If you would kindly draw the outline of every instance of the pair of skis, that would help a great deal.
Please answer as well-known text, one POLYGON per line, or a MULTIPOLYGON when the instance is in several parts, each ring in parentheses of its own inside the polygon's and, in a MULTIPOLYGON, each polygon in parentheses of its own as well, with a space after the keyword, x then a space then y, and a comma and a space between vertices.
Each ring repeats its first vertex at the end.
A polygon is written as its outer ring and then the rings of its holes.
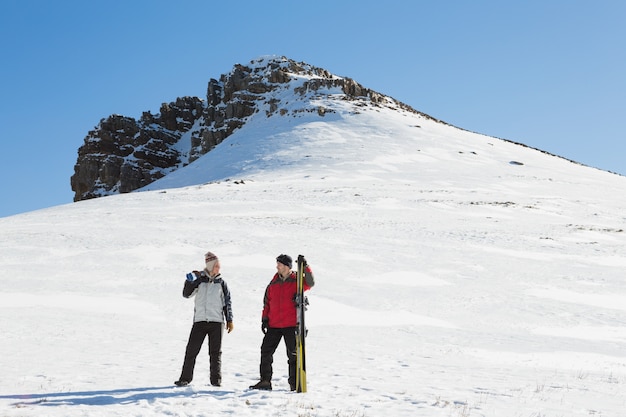
POLYGON ((295 299, 297 314, 296 343, 296 392, 303 393, 307 391, 306 376, 305 339, 307 331, 305 325, 305 312, 308 301, 304 294, 304 275, 306 266, 306 262, 303 255, 299 255, 297 261, 297 291, 295 299))

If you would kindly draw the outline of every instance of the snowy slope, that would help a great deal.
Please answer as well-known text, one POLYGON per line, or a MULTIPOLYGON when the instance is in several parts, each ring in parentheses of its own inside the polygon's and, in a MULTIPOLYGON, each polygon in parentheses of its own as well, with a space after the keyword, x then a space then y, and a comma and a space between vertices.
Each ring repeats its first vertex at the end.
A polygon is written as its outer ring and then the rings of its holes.
POLYGON ((206 156, 138 192, 82 202, 0 219, 0 321, 3 335, 0 350, 0 416, 276 416, 621 416, 626 406, 626 312, 625 248, 626 179, 511 143, 460 130, 413 113, 345 102, 320 97, 316 104, 332 110, 324 116, 304 112, 295 117, 255 117, 206 156), (308 394, 289 393, 283 347, 276 352, 274 393, 246 390, 258 377, 261 303, 265 287, 274 272, 274 258, 282 252, 306 255, 316 274, 317 284, 309 294, 308 394), (199 357, 193 386, 182 389, 171 386, 179 374, 194 304, 181 296, 184 274, 201 266, 207 249, 219 255, 234 301, 235 332, 224 336, 222 388, 209 386, 206 347, 199 357))

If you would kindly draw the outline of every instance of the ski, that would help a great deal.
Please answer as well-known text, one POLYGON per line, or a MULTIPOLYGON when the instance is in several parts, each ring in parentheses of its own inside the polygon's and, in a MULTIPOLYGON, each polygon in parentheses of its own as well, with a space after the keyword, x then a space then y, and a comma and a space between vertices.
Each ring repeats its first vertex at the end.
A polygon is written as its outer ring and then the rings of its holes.
POLYGON ((306 376, 305 343, 306 332, 305 321, 305 312, 308 301, 304 295, 304 272, 306 265, 304 255, 299 255, 297 262, 297 291, 295 299, 297 311, 296 346, 296 392, 303 393, 307 391, 306 376))

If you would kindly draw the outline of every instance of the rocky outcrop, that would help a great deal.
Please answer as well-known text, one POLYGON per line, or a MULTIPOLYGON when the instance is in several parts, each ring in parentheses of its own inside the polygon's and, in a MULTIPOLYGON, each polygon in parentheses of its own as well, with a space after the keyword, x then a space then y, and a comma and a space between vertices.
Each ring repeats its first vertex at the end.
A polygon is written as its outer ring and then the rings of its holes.
POLYGON ((389 105, 416 112, 411 108, 388 97, 363 87, 352 79, 336 76, 323 69, 282 57, 267 57, 252 61, 247 65, 236 64, 230 73, 209 81, 205 99, 194 97, 182 97, 171 103, 163 103, 157 115, 145 112, 139 120, 124 116, 112 115, 103 120, 84 138, 84 144, 80 147, 71 182, 72 189, 75 193, 74 201, 134 191, 190 163, 210 151, 230 135, 256 113, 264 114, 268 117, 294 114, 300 111, 316 112, 321 116, 326 115, 327 109, 312 105, 307 98, 327 92, 342 93, 341 99, 364 101, 371 105, 389 105), (291 101, 301 101, 301 106, 296 109, 285 98, 290 94, 274 94, 281 89, 291 89, 291 101))
POLYGON ((72 189, 75 193, 75 201, 112 194, 129 192, 140 188, 165 175, 185 160, 185 156, 175 147, 185 132, 189 131, 202 114, 204 106, 201 100, 195 97, 182 97, 171 103, 162 105, 158 116, 145 112, 139 120, 124 116, 112 115, 102 120, 96 128, 88 133, 78 153, 78 158, 71 181, 72 189))

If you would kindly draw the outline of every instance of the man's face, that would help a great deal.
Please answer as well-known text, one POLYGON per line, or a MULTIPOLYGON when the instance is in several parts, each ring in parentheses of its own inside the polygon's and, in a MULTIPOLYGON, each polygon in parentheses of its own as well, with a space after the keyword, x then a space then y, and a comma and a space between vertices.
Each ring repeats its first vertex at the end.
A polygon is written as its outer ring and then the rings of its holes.
POLYGON ((280 275, 284 277, 285 276, 290 273, 291 270, 290 269, 288 266, 283 264, 279 262, 277 262, 276 267, 279 274, 280 275))

